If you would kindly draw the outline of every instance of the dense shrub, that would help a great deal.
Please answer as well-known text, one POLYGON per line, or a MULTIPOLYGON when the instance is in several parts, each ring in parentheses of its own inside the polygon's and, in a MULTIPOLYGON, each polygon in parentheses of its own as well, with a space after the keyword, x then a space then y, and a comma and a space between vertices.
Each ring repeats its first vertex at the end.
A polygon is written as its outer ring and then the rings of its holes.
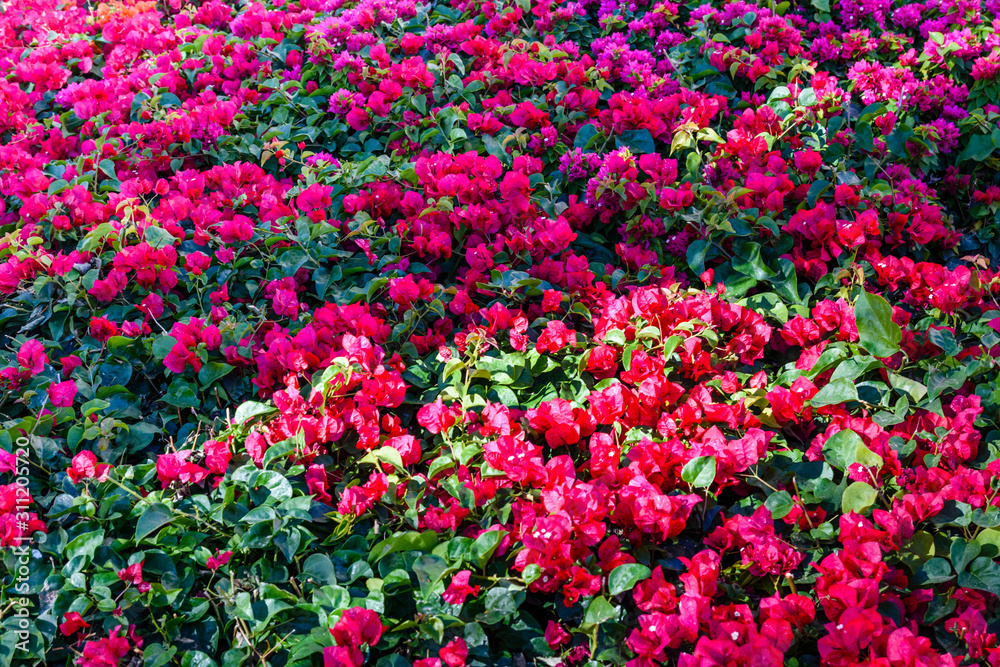
POLYGON ((0 17, 0 535, 4 562, 1 662, 125 667, 579 665, 1000 665, 1000 443, 996 357, 1000 356, 1000 154, 1000 45, 997 0, 726 2, 311 0, 248 2, 10 0, 0 17))

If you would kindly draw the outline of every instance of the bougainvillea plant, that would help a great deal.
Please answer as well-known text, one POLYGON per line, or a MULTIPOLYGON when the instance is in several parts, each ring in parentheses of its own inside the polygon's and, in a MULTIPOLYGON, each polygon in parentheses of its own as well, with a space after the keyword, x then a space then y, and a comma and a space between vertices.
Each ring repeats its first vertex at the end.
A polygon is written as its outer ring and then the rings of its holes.
POLYGON ((0 18, 0 665, 105 667, 504 667, 549 666, 1000 666, 1000 272, 1000 1, 555 0, 8 0, 0 18))

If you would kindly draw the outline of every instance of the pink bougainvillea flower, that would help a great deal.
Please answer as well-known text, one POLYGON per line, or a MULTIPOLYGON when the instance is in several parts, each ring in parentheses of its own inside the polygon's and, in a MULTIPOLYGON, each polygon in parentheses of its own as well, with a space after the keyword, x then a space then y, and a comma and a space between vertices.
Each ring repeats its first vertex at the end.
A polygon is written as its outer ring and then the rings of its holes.
POLYGON ((133 648, 141 648, 143 641, 133 636, 131 632, 126 633, 122 626, 118 626, 105 638, 88 641, 84 644, 80 657, 75 662, 81 667, 107 667, 117 665, 133 648))
POLYGON ((216 555, 209 558, 206 563, 206 567, 213 571, 217 570, 228 563, 233 553, 232 551, 220 552, 218 550, 216 555))
POLYGON ((468 596, 477 596, 480 590, 480 586, 469 586, 471 571, 467 570, 462 570, 454 575, 448 587, 442 595, 444 601, 450 604, 463 604, 468 596))
POLYGON ((361 667, 364 662, 364 657, 359 646, 353 645, 346 646, 329 646, 324 648, 323 653, 323 657, 324 667, 361 667))
POLYGON ((329 478, 325 467, 318 464, 312 464, 306 469, 305 478, 308 489, 317 502, 332 505, 333 499, 329 492, 329 478))
POLYGON ((466 664, 469 652, 468 647, 464 639, 460 637, 456 637, 443 646, 439 652, 439 656, 444 663, 450 667, 461 667, 466 664))
POLYGON ((330 631, 338 646, 348 646, 359 647, 363 645, 373 646, 377 644, 383 632, 383 626, 377 613, 362 607, 353 607, 345 610, 338 621, 330 631))
POLYGON ((228 442, 211 439, 205 442, 203 446, 205 453, 205 463, 209 473, 221 475, 225 474, 228 469, 232 457, 232 453, 228 442))
POLYGON ((71 380, 67 380, 62 382, 50 385, 47 389, 48 396, 53 406, 58 407, 71 407, 77 392, 77 387, 75 381, 71 380))
POLYGON ((17 470, 18 457, 15 453, 6 450, 0 449, 0 473, 13 473, 17 470))

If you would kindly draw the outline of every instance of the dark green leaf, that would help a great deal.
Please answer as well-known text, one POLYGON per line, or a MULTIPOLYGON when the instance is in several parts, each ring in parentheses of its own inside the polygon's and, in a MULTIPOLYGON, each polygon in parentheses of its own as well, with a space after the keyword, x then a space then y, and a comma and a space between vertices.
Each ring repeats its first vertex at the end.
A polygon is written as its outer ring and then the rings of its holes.
POLYGON ((981 545, 976 542, 970 542, 962 538, 956 538, 952 540, 950 551, 950 556, 952 564, 956 572, 962 572, 970 562, 978 556, 981 550, 981 545))
POLYGON ((172 512, 168 506, 162 503, 154 503, 145 509, 139 519, 136 526, 136 543, 140 542, 149 535, 171 521, 172 517, 172 512))
POLYGON ((925 562, 915 576, 915 582, 934 584, 942 583, 951 580, 954 576, 951 565, 946 559, 938 557, 929 560, 925 562))
POLYGON ((957 582, 960 587, 986 591, 996 595, 1000 595, 1000 566, 990 558, 981 556, 973 560, 967 570, 959 573, 957 582))

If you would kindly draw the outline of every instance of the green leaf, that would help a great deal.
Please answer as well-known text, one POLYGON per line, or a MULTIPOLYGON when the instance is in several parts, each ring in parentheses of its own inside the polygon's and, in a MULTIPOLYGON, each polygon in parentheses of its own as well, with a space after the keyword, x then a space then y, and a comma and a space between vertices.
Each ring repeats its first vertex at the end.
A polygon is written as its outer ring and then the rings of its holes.
POLYGON ((436 531, 429 530, 424 532, 410 531, 392 536, 375 545, 369 554, 369 562, 373 563, 390 554, 401 551, 430 551, 437 544, 438 538, 436 531))
POLYGON ((237 425, 243 424, 254 417, 276 411, 275 407, 265 404, 252 401, 243 402, 237 409, 233 418, 233 423, 237 425))
POLYGON ((493 587, 487 593, 485 599, 485 607, 488 614, 501 619, 510 615, 517 611, 521 599, 525 598, 523 592, 517 595, 518 591, 507 588, 493 587))
POLYGON ((541 576, 543 571, 537 563, 531 563, 525 567, 522 573, 522 578, 525 584, 530 584, 535 581, 541 576))
POLYGON ((779 491, 769 495, 764 504, 771 513, 772 519, 779 520, 788 515, 794 507, 794 501, 791 495, 786 491, 779 491))
POLYGON ((618 612, 617 608, 612 605, 602 596, 598 596, 593 599, 588 606, 584 619, 584 624, 597 625, 616 617, 618 612))
POLYGON ((717 464, 715 456, 705 456, 697 457, 687 462, 682 469, 681 474, 682 480, 697 488, 709 487, 715 479, 717 468, 717 464))
POLYGON ((866 152, 870 152, 874 150, 873 137, 873 132, 870 123, 866 121, 862 121, 856 124, 854 137, 859 147, 866 152))
POLYGON ((884 462, 882 457, 871 451, 864 443, 860 436, 851 430, 846 429, 837 432, 828 439, 824 445, 822 450, 825 460, 838 470, 847 471, 852 464, 856 462, 869 467, 880 467, 884 462))
POLYGON ((154 226, 148 226, 144 232, 144 240, 151 246, 157 249, 173 245, 177 242, 177 238, 173 236, 170 232, 160 227, 154 226))
POLYGON ((181 660, 181 667, 216 667, 217 663, 207 654, 203 652, 195 650, 191 650, 186 652, 181 660))
POLYGON ((199 370, 198 377, 199 381, 203 387, 207 387, 217 380, 220 379, 230 373, 234 367, 222 362, 208 362, 199 370))
POLYGON ((985 528, 994 528, 1000 525, 1000 509, 994 506, 989 506, 985 511, 977 507, 973 512, 972 521, 978 526, 985 528))
POLYGON ((955 538, 952 542, 950 548, 950 556, 952 564, 956 572, 962 572, 966 567, 970 563, 978 556, 981 550, 981 545, 976 542, 970 542, 962 538, 955 538))
POLYGON ((172 511, 168 506, 162 503, 154 503, 145 509, 139 519, 136 526, 136 543, 140 542, 146 537, 164 525, 170 522, 172 518, 172 511))
POLYGON ((609 594, 613 596, 633 589, 638 582, 649 577, 652 571, 647 566, 637 563, 629 563, 617 567, 612 571, 608 577, 608 582, 609 594))
POLYGON ((962 350, 962 346, 957 342, 953 333, 949 329, 931 327, 928 331, 927 336, 928 340, 942 349, 945 354, 949 356, 955 356, 962 350))
POLYGON ((811 184, 807 193, 807 201, 810 206, 814 206, 820 194, 832 186, 829 181, 822 179, 817 179, 811 184))
POLYGON ((926 376, 927 387, 927 396, 929 400, 934 400, 949 390, 956 391, 962 387, 968 378, 968 372, 966 366, 958 366, 958 367, 945 371, 935 367, 930 368, 926 376))
POLYGON ((854 304, 854 312, 860 343, 868 352, 878 357, 889 357, 898 352, 902 337, 901 328, 892 321, 892 308, 882 296, 862 292, 854 304))
POLYGON ((987 591, 996 595, 1000 595, 1000 565, 994 562, 992 558, 981 556, 973 560, 967 570, 959 573, 957 583, 961 587, 987 591))
POLYGON ((969 138, 969 141, 965 148, 958 157, 958 162, 969 161, 982 162, 988 158, 993 152, 995 148, 993 141, 992 135, 975 135, 969 138))
POLYGON ((991 545, 1000 550, 1000 530, 993 528, 986 528, 977 535, 975 541, 981 546, 991 545))
POLYGON ((177 342, 177 341, 174 337, 167 335, 157 337, 152 346, 152 350, 155 357, 161 361, 168 355, 177 342))
POLYGON ((627 130, 622 133, 621 137, 616 137, 616 146, 619 148, 628 147, 633 154, 655 153, 655 146, 653 138, 648 129, 639 129, 637 130, 627 130))
POLYGON ((574 148, 586 149, 591 140, 597 135, 598 131, 595 125, 591 124, 587 124, 582 127, 578 131, 574 141, 574 148))
POLYGON ((928 604, 927 609, 923 617, 923 622, 930 626, 951 615, 955 610, 957 606, 957 600, 954 598, 948 598, 936 593, 928 604))
POLYGON ((448 568, 448 563, 442 557, 426 554, 419 557, 410 568, 416 576, 422 595, 426 598, 435 592, 439 593, 443 592, 444 588, 440 581, 444 573, 448 568))
POLYGON ((835 405, 858 399, 857 389, 854 383, 845 379, 838 379, 840 380, 831 381, 816 393, 811 400, 812 407, 821 407, 829 405, 835 405))
MULTIPOLYGON (((411 667, 411 663, 403 656, 397 653, 392 655, 381 657, 376 664, 375 667, 411 667)), ((477 80, 472 83, 482 83, 477 80)))
POLYGON ((506 164, 510 157, 508 156, 498 140, 494 137, 488 135, 483 137, 483 140, 487 153, 495 157, 502 162, 506 164))
POLYGON ((904 123, 898 123, 891 133, 884 138, 887 147, 892 154, 898 157, 903 158, 911 157, 906 143, 912 140, 919 142, 915 137, 915 132, 910 126, 904 123))
POLYGON ((77 536, 66 545, 63 551, 63 556, 67 561, 78 556, 82 556, 88 561, 92 559, 97 548, 103 544, 105 533, 103 529, 98 529, 77 536))
POLYGON ((287 277, 292 276, 309 261, 310 257, 302 248, 296 247, 290 247, 281 253, 277 259, 282 269, 282 276, 287 277))
POLYGON ((935 584, 942 583, 950 580, 954 577, 951 564, 944 558, 937 557, 930 559, 924 563, 916 574, 914 583, 921 582, 919 583, 935 584))
POLYGON ((491 557, 498 547, 503 538, 507 533, 504 531, 496 530, 494 531, 487 531, 480 534, 473 543, 470 550, 470 554, 480 568, 484 568, 491 557))
POLYGON ((744 243, 738 252, 739 254, 732 259, 732 268, 744 275, 752 277, 758 280, 765 280, 778 274, 765 264, 761 256, 761 248, 760 244, 753 242, 744 243))
POLYGON ((116 173, 115 165, 113 161, 109 159, 102 159, 98 164, 100 171, 107 175, 110 179, 118 180, 116 173))
POLYGON ((193 384, 187 382, 180 378, 176 378, 169 386, 167 392, 160 400, 163 402, 176 407, 187 408, 196 408, 200 406, 201 402, 198 397, 193 384))
POLYGON ((165 93, 158 96, 158 102, 161 107, 181 107, 181 101, 178 96, 172 93, 165 93))
POLYGON ((724 281, 728 296, 734 299, 739 299, 757 285, 757 280, 752 277, 744 275, 734 271, 727 276, 724 281))
POLYGON ((393 466, 396 470, 405 470, 405 468, 400 452, 395 448, 388 446, 383 446, 372 452, 377 460, 387 463, 393 466))
POLYGON ((907 395, 916 402, 921 401, 927 393, 927 388, 922 384, 904 376, 890 371, 887 372, 891 387, 907 395))
POLYGON ((126 385, 133 374, 131 365, 127 363, 105 362, 98 369, 102 384, 106 387, 117 385, 126 385))
POLYGON ((172 646, 166 649, 160 644, 149 644, 143 651, 143 667, 162 667, 169 664, 178 650, 177 646, 172 646))
POLYGON ((323 584, 330 585, 335 585, 337 582, 334 565, 329 556, 323 553, 312 553, 305 561, 302 567, 303 574, 308 576, 323 584))
POLYGON ((694 241, 688 246, 686 256, 688 265, 696 275, 702 274, 705 270, 706 255, 710 246, 709 242, 703 239, 699 239, 694 241))
POLYGON ((788 310, 778 294, 771 292, 766 292, 753 295, 745 299, 746 306, 762 315, 772 316, 784 324, 788 319, 788 310))
POLYGON ((777 101, 783 101, 792 94, 789 88, 785 86, 777 86, 771 90, 768 98, 768 102, 777 101))
POLYGON ((879 368, 883 368, 884 364, 874 357, 867 355, 860 355, 845 359, 842 363, 838 364, 830 377, 830 381, 837 380, 855 380, 869 371, 879 368))
POLYGON ((605 332, 602 342, 609 345, 625 346, 627 342, 624 331, 617 329, 611 329, 605 332))
POLYGON ((857 481, 850 484, 844 492, 842 499, 842 510, 845 514, 849 512, 854 512, 863 515, 872 507, 877 499, 877 491, 870 485, 864 482, 857 481))

